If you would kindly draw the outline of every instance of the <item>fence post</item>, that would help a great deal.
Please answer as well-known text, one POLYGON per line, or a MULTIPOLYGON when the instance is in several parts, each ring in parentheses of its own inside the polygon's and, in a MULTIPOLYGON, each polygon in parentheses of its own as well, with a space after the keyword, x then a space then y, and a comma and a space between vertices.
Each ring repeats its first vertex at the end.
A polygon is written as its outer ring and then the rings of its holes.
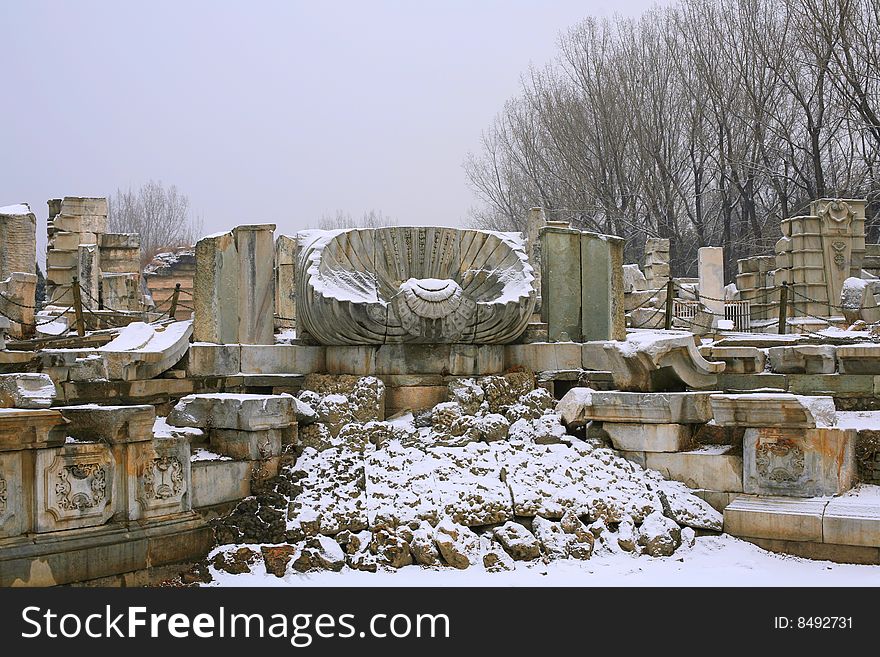
POLYGON ((664 326, 665 330, 671 330, 673 317, 673 306, 674 284, 673 280, 671 278, 667 281, 666 290, 665 326, 664 326))
POLYGON ((778 334, 786 334, 787 317, 787 313, 788 291, 787 282, 783 282, 780 292, 780 300, 778 324, 778 334))
POLYGON ((172 296, 171 303, 169 311, 169 318, 173 320, 176 319, 176 313, 181 285, 178 281, 175 286, 172 296))
POLYGON ((85 333, 81 293, 79 282, 77 277, 73 277, 72 282, 72 289, 75 314, 76 328, 78 336, 83 337, 85 333))
POLYGON ((98 310, 104 310, 103 291, 103 281, 99 279, 98 284, 98 310))

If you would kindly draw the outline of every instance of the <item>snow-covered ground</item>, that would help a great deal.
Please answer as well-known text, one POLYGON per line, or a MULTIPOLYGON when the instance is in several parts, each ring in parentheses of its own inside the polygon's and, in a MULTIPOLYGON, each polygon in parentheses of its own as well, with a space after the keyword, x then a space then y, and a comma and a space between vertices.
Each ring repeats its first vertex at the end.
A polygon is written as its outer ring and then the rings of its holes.
POLYGON ((549 564, 518 562, 516 571, 489 573, 479 566, 458 570, 449 567, 429 568, 414 565, 395 570, 372 573, 346 569, 340 572, 327 571, 304 574, 289 571, 282 579, 266 573, 262 563, 256 563, 252 573, 232 575, 210 568, 215 580, 206 586, 378 587, 391 586, 415 587, 474 586, 528 587, 533 586, 579 587, 586 586, 747 586, 880 586, 880 566, 840 564, 771 553, 749 543, 727 535, 699 537, 692 548, 681 547, 672 558, 656 558, 625 553, 594 555, 589 561, 559 560, 549 564))

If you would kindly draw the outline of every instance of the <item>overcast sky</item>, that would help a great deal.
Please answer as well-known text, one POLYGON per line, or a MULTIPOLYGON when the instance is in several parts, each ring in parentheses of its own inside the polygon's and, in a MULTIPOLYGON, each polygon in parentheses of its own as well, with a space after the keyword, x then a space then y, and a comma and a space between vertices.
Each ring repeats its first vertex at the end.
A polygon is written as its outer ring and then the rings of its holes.
POLYGON ((532 64, 545 64, 555 55, 558 34, 589 14, 638 13, 654 4, 647 0, 514 0, 238 2, 177 0, 44 2, 0 0, 3 52, 0 58, 0 205, 28 201, 37 214, 41 253, 45 248, 46 199, 68 195, 104 195, 154 179, 175 184, 190 197, 192 210, 203 218, 206 233, 227 229, 238 223, 274 222, 285 233, 316 224, 321 216, 341 210, 357 216, 372 208, 408 224, 462 224, 475 200, 461 165, 467 153, 478 149, 480 135, 509 97, 517 93, 520 75, 532 64))

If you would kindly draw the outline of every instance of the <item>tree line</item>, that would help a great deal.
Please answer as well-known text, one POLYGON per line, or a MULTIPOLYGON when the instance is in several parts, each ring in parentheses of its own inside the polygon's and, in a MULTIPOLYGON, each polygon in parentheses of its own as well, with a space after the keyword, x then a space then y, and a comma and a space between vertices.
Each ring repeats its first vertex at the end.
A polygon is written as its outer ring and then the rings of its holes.
POLYGON ((521 92, 506 105, 483 135, 480 150, 467 157, 464 168, 482 205, 471 214, 475 224, 494 229, 523 230, 528 207, 544 206, 549 218, 570 220, 575 227, 624 236, 628 263, 640 260, 646 236, 671 239, 673 274, 693 275, 697 248, 709 245, 724 246, 728 281, 735 275, 736 259, 770 252, 780 235, 779 220, 805 212, 810 199, 828 196, 868 198, 868 241, 878 241, 880 193, 877 171, 880 148, 880 0, 683 0, 674 6, 653 9, 636 18, 587 19, 561 35, 555 61, 524 74, 521 92))

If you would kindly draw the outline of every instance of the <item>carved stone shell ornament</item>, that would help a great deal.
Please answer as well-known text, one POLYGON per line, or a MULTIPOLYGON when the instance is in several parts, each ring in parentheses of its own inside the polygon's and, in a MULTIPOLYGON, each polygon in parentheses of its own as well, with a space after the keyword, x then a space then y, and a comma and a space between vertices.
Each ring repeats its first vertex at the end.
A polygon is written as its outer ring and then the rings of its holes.
POLYGON ((524 330, 535 307, 534 275, 520 234, 439 227, 390 227, 373 229, 313 230, 298 233, 297 293, 298 317, 304 330, 323 345, 362 345, 392 343, 460 343, 499 344, 514 341, 524 330))

